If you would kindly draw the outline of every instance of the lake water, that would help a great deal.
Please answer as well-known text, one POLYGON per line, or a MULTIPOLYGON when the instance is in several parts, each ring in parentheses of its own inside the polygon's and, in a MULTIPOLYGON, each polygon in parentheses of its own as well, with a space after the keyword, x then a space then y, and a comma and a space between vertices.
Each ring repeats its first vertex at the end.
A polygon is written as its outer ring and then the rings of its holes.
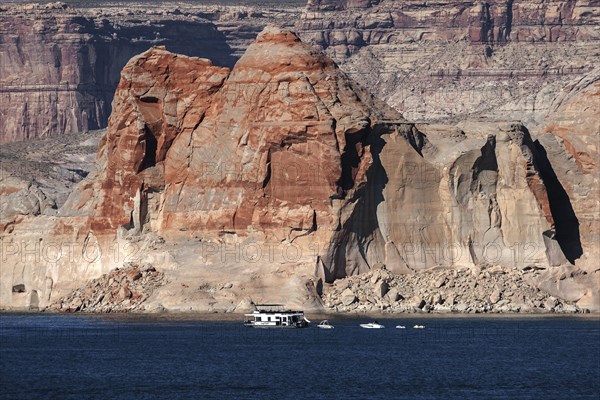
POLYGON ((557 317, 505 318, 474 317, 448 318, 402 318, 378 321, 386 325, 386 329, 372 330, 359 328, 358 323, 369 322, 368 318, 331 320, 336 329, 330 331, 318 329, 314 326, 304 329, 270 330, 246 328, 236 321, 225 322, 126 316, 117 318, 84 315, 0 314, 0 398, 39 399, 177 399, 283 399, 287 398, 368 399, 597 399, 600 392, 600 321, 596 318, 557 317), (411 329, 417 322, 426 325, 426 329, 411 329), (405 324, 407 329, 393 329, 396 324, 405 324))

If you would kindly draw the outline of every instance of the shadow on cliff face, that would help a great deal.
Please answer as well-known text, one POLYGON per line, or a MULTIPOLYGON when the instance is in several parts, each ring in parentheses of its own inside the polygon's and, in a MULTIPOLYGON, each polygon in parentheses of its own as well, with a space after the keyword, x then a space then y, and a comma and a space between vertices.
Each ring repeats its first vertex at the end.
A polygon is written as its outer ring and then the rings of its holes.
POLYGON ((379 228, 376 212, 378 205, 384 201, 383 191, 389 180, 386 172, 380 160, 380 155, 386 143, 382 137, 380 132, 375 131, 369 134, 365 144, 370 146, 370 150, 372 155, 373 163, 366 172, 367 182, 356 191, 351 201, 359 200, 351 216, 347 222, 346 228, 352 233, 363 240, 372 236, 375 230, 379 228))
POLYGON ((470 192, 473 193, 482 192, 489 196, 494 195, 496 191, 498 168, 497 158, 495 153, 496 149, 496 137, 490 135, 487 139, 485 145, 480 149, 481 155, 476 159, 472 169, 472 174, 470 186, 470 192))
POLYGON ((237 60, 224 34, 209 22, 179 21, 163 21, 159 24, 150 25, 136 24, 117 28, 107 23, 99 29, 90 23, 81 24, 92 37, 77 49, 76 64, 80 71, 76 94, 78 102, 83 110, 82 117, 82 128, 86 130, 106 127, 111 113, 111 104, 120 78, 121 70, 131 58, 157 45, 164 45, 168 51, 184 55, 210 59, 214 65, 232 67, 237 60))
MULTIPOLYGON (((138 36, 138 38, 144 29, 143 35, 149 37, 154 37, 154 43, 151 45, 162 45, 166 46, 167 50, 174 53, 190 56, 210 59, 214 65, 227 67, 231 68, 236 63, 238 58, 233 55, 233 51, 227 42, 225 35, 209 22, 201 23, 190 21, 168 21, 159 26, 137 26, 132 30, 125 34, 130 34, 132 38, 138 36)), ((150 46, 146 44, 146 48, 139 52, 147 50, 150 46)))
POLYGON ((386 143, 381 136, 381 133, 377 127, 373 130, 369 129, 359 138, 348 136, 342 159, 342 176, 338 182, 346 191, 354 185, 354 173, 359 166, 360 156, 357 150, 357 145, 369 146, 373 161, 366 173, 367 181, 356 190, 348 201, 350 203, 356 203, 350 216, 343 224, 340 231, 333 240, 329 258, 330 264, 329 274, 326 267, 326 281, 330 281, 348 276, 348 271, 365 272, 361 270, 361 266, 368 265, 368 253, 370 244, 377 245, 375 237, 378 233, 379 225, 377 215, 377 206, 384 201, 383 191, 388 181, 388 177, 380 159, 381 152, 386 143))
POLYGON ((336 183, 342 190, 344 194, 340 197, 344 198, 346 192, 352 189, 355 184, 355 172, 359 169, 361 158, 361 154, 359 154, 359 147, 362 149, 365 145, 369 145, 366 141, 369 135, 368 131, 362 134, 351 134, 353 135, 346 134, 345 137, 346 144, 341 155, 341 176, 336 183))
POLYGON ((580 238, 579 223, 567 193, 558 178, 547 156, 546 150, 540 142, 536 140, 533 144, 535 162, 539 169, 539 173, 546 187, 550 209, 555 223, 555 228, 556 234, 555 238, 567 260, 572 264, 583 255, 583 251, 580 238))
POLYGON ((224 34, 217 29, 214 25, 208 22, 203 23, 187 21, 165 21, 158 25, 135 25, 115 29, 111 24, 90 33, 94 36, 78 50, 78 63, 81 73, 79 84, 87 84, 94 83, 101 86, 116 87, 120 79, 121 70, 131 58, 147 50, 153 46, 165 46, 168 51, 183 55, 210 59, 214 65, 232 67, 237 60, 224 34))

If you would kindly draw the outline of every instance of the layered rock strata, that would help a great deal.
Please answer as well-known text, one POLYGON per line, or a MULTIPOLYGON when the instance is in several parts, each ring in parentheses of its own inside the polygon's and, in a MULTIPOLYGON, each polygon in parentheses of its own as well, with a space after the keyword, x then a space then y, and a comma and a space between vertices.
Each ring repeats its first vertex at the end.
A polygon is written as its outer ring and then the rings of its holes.
POLYGON ((144 51, 154 45, 163 45, 177 53, 207 58, 220 65, 231 66, 268 21, 278 21, 284 25, 286 20, 294 20, 295 9, 266 8, 259 12, 252 8, 236 6, 222 7, 218 5, 190 6, 186 9, 129 4, 125 9, 117 4, 93 7, 72 8, 63 3, 9 5, 0 7, 0 143, 24 140, 39 137, 105 128, 111 111, 111 102, 120 78, 120 71, 131 57, 144 51))
POLYGON ((295 26, 303 39, 323 49, 352 77, 379 95, 411 120, 430 120, 478 115, 491 119, 519 119, 529 124, 536 122, 550 110, 552 100, 569 81, 582 76, 595 67, 598 51, 600 6, 597 1, 514 1, 508 0, 477 2, 466 1, 444 2, 396 1, 310 0, 301 20, 295 26))
POLYGON ((10 233, 12 226, 28 216, 42 215, 55 215, 65 202, 77 183, 81 182, 95 167, 95 160, 99 141, 105 131, 94 131, 88 133, 65 135, 25 142, 7 143, 0 148, 0 231, 10 233))
POLYGON ((552 101, 565 85, 591 71, 599 55, 597 26, 600 13, 597 1, 521 1, 455 2, 451 3, 384 0, 380 1, 311 1, 302 9, 301 2, 270 3, 248 2, 181 4, 176 7, 128 3, 126 12, 118 2, 100 6, 72 8, 62 4, 3 6, 0 16, 0 116, 0 143, 62 133, 78 132, 106 126, 120 71, 128 59, 154 45, 166 45, 169 51, 208 58, 218 65, 232 66, 264 26, 270 22, 295 27, 301 38, 324 50, 355 80, 415 122, 477 115, 492 119, 522 120, 535 133, 539 122, 552 108, 552 101))
POLYGON ((587 250, 574 226, 576 215, 562 212, 573 208, 543 147, 521 123, 462 123, 454 126, 410 124, 391 108, 373 98, 344 74, 333 61, 303 42, 292 32, 272 26, 265 28, 232 69, 214 66, 209 60, 178 55, 158 46, 133 58, 123 70, 106 134, 100 144, 96 169, 79 184, 55 216, 24 216, 2 235, 3 262, 0 304, 5 308, 25 305, 35 297, 41 307, 81 284, 129 261, 156 264, 170 282, 154 292, 151 307, 175 310, 237 310, 249 302, 280 302, 307 308, 319 308, 323 283, 367 272, 382 262, 393 274, 408 274, 432 268, 471 268, 497 264, 504 268, 543 270, 535 284, 574 302, 582 301, 593 310, 598 298, 598 272, 593 262, 578 264, 587 250), (76 250, 68 256, 54 254, 66 243, 76 250), (572 271, 574 262, 583 273, 558 279, 564 271, 572 271), (32 261, 38 250, 43 256, 32 261))

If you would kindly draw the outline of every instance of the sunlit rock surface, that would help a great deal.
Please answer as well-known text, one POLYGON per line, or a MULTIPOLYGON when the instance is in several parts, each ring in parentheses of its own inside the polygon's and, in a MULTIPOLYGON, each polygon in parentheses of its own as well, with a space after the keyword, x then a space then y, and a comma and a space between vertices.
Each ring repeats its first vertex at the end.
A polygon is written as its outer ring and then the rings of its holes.
MULTIPOLYGON (((591 231, 578 229, 577 207, 560 178, 563 172, 553 165, 553 154, 519 122, 462 121, 454 125, 413 124, 361 88, 329 59, 287 30, 268 25, 232 69, 216 66, 206 59, 177 55, 157 46, 131 59, 122 71, 106 135, 101 139, 95 167, 54 213, 39 212, 44 202, 17 213, 9 205, 3 210, 1 307, 44 307, 80 285, 128 262, 149 263, 165 274, 166 282, 146 300, 145 309, 242 311, 250 302, 279 302, 308 309, 320 309, 322 285, 384 265, 393 274, 410 274, 430 268, 470 269, 497 266, 530 272, 533 284, 559 298, 595 309, 599 289, 597 265, 585 255, 597 252, 591 231)), ((560 101, 557 109, 565 110, 581 96, 593 99, 593 89, 577 91, 569 101, 560 101)), ((12 196, 37 194, 12 183, 1 187, 12 196)), ((593 215, 593 202, 580 204, 593 215)))

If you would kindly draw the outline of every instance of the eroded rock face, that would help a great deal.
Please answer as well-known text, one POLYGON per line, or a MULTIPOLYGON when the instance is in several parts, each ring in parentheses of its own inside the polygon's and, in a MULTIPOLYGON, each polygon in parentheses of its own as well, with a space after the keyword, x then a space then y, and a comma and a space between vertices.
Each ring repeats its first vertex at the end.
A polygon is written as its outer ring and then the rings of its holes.
MULTIPOLYGON (((335 233, 330 250, 324 260, 332 275, 328 280, 367 270, 377 263, 383 263, 396 273, 425 269, 435 265, 444 266, 491 264, 499 263, 519 268, 531 266, 556 266, 566 263, 567 252, 572 262, 581 256, 581 245, 578 235, 569 236, 569 219, 557 226, 553 212, 561 206, 555 204, 554 193, 548 191, 547 184, 554 182, 546 168, 547 160, 540 146, 534 142, 526 128, 519 124, 478 124, 476 128, 465 123, 458 137, 449 136, 449 126, 420 126, 427 138, 420 131, 422 146, 413 147, 405 126, 372 138, 380 143, 369 143, 377 161, 366 175, 373 177, 363 188, 356 206, 341 230, 335 233)), ((569 218, 561 208, 561 218, 569 218)))
MULTIPOLYGON (((553 107, 545 119, 539 134, 539 140, 545 149, 549 161, 558 180, 562 185, 562 189, 557 192, 557 204, 563 204, 566 198, 570 199, 570 205, 563 205, 557 214, 564 215, 572 211, 575 218, 571 218, 569 224, 571 235, 580 234, 583 253, 578 263, 588 266, 588 279, 594 280, 596 285, 600 284, 600 272, 597 268, 597 261, 600 255, 600 193, 598 189, 600 185, 599 156, 600 134, 600 74, 596 69, 581 79, 574 80, 553 102, 553 107)), ((591 304, 599 304, 598 292, 586 290, 578 284, 567 284, 560 280, 555 280, 547 284, 558 293, 578 293, 587 292, 585 302, 591 304)))
POLYGON ((464 118, 469 115, 479 115, 495 119, 519 119, 529 124, 542 118, 550 108, 553 99, 563 86, 576 77, 581 77, 595 67, 595 60, 598 56, 596 25, 600 16, 600 9, 595 1, 489 1, 476 3, 467 1, 435 2, 383 0, 379 1, 322 0, 310 1, 296 28, 302 38, 324 50, 352 77, 381 97, 411 120, 428 121, 444 118, 464 118))
POLYGON ((120 76, 120 72, 129 59, 155 45, 164 45, 176 53, 207 58, 220 65, 231 66, 270 18, 285 21, 287 14, 276 15, 247 12, 239 15, 226 12, 218 7, 191 7, 187 10, 133 7, 125 11, 117 7, 95 7, 73 8, 62 3, 3 6, 0 12, 0 137, 0 143, 10 142, 67 133, 81 132, 106 127, 111 110, 111 104, 120 76))
POLYGON ((480 3, 461 1, 451 3, 384 0, 311 0, 304 9, 297 1, 278 7, 253 3, 222 5, 189 4, 163 8, 129 5, 126 13, 116 7, 72 8, 62 4, 3 6, 0 18, 0 52, 3 61, 0 67, 0 143, 62 133, 79 132, 106 126, 120 71, 128 59, 154 45, 165 45, 172 52, 208 58, 216 65, 232 66, 268 22, 293 26, 303 40, 323 49, 351 77, 413 121, 428 121, 477 115, 500 120, 521 120, 531 129, 547 114, 557 93, 573 79, 582 77, 593 68, 599 55, 597 25, 600 12, 595 1, 491 1, 480 3), (20 77, 25 73, 28 77, 26 84, 20 77))
POLYGON ((380 0, 342 0, 344 1, 336 0, 309 0, 307 4, 307 9, 314 10, 328 11, 337 10, 337 11, 356 8, 367 8, 371 6, 380 2, 380 0))
POLYGON ((66 207, 72 211, 92 207, 90 228, 96 231, 114 233, 117 228, 126 225, 126 229, 140 230, 149 210, 141 210, 141 206, 151 200, 152 193, 161 192, 165 186, 164 164, 169 150, 178 135, 193 130, 203 118, 214 94, 222 85, 229 72, 227 68, 213 66, 209 60, 176 55, 168 52, 163 48, 155 48, 132 59, 125 68, 113 103, 115 110, 109 122, 109 132, 100 146, 99 156, 102 164, 96 181, 78 196, 73 196, 66 207), (94 201, 90 203, 89 198, 97 196, 94 201))
POLYGON ((262 32, 236 65, 201 122, 194 131, 185 132, 173 143, 172 154, 177 156, 165 162, 165 174, 168 179, 162 229, 178 229, 228 231, 244 234, 255 229, 275 236, 278 240, 289 239, 321 229, 328 230, 336 226, 331 204, 337 198, 344 198, 363 177, 371 156, 364 148, 364 142, 376 119, 386 112, 389 118, 400 118, 394 111, 382 105, 380 109, 374 107, 373 102, 365 92, 352 84, 330 59, 302 44, 295 34, 272 27, 262 32), (265 56, 273 61, 264 63, 265 56))
MULTIPOLYGON (((490 264, 519 269, 548 269, 561 264, 565 270, 582 255, 571 243, 580 237, 567 232, 570 221, 555 211, 566 203, 556 192, 556 178, 548 168, 549 161, 542 144, 535 142, 522 123, 463 123, 455 126, 411 124, 390 107, 378 102, 345 75, 331 59, 307 45, 289 31, 271 25, 264 30, 232 69, 214 66, 209 60, 177 55, 157 46, 133 58, 123 70, 107 132, 98 152, 97 170, 81 183, 54 217, 25 217, 2 240, 14 246, 20 241, 68 240, 78 244, 83 261, 65 257, 24 262, 19 252, 6 253, 11 269, 3 270, 1 304, 11 306, 20 295, 12 292, 14 284, 24 284, 24 293, 35 289, 40 307, 88 279, 104 274, 133 256, 156 266, 171 283, 155 290, 153 305, 175 310, 236 310, 240 298, 318 308, 321 283, 363 273, 383 264, 394 274, 405 274, 434 267, 478 267, 490 264), (42 286, 51 279, 51 292, 42 286)), ((570 302, 598 293, 598 287, 578 275, 576 286, 569 286, 570 302)), ((539 279, 540 286, 552 279, 552 273, 539 279)), ((390 288, 378 287, 381 294, 390 288)))
MULTIPOLYGON (((271 28, 261 34, 233 70, 212 66, 209 61, 178 56, 159 48, 154 48, 131 61, 124 70, 114 104, 115 112, 111 118, 109 132, 99 154, 104 165, 98 178, 87 190, 101 193, 96 202, 87 202, 91 195, 73 195, 65 209, 78 210, 88 207, 92 210, 92 229, 113 233, 121 224, 140 231, 144 222, 150 222, 148 229, 168 236, 182 229, 193 231, 246 231, 254 228, 263 231, 285 227, 281 233, 286 237, 288 228, 299 231, 316 230, 316 220, 328 220, 330 196, 344 198, 346 190, 353 189, 353 180, 365 178, 341 163, 348 141, 352 141, 352 155, 360 161, 361 141, 370 129, 371 121, 380 115, 365 92, 353 86, 330 60, 306 46, 292 33, 271 28), (159 206, 145 210, 150 192, 160 192, 159 206), (276 53, 278 61, 264 65, 263 56, 276 53), (280 215, 256 214, 258 210, 279 210, 286 210, 280 215), (152 210, 160 210, 159 215, 153 215, 152 210), (287 177, 294 171, 298 176, 287 177)), ((400 118, 393 110, 388 109, 391 118, 400 118)))
POLYGON ((90 133, 61 136, 35 141, 3 144, 0 150, 0 232, 10 233, 12 227, 22 219, 30 215, 55 215, 71 193, 74 186, 85 178, 91 170, 95 168, 94 163, 102 131, 97 131, 90 133))

